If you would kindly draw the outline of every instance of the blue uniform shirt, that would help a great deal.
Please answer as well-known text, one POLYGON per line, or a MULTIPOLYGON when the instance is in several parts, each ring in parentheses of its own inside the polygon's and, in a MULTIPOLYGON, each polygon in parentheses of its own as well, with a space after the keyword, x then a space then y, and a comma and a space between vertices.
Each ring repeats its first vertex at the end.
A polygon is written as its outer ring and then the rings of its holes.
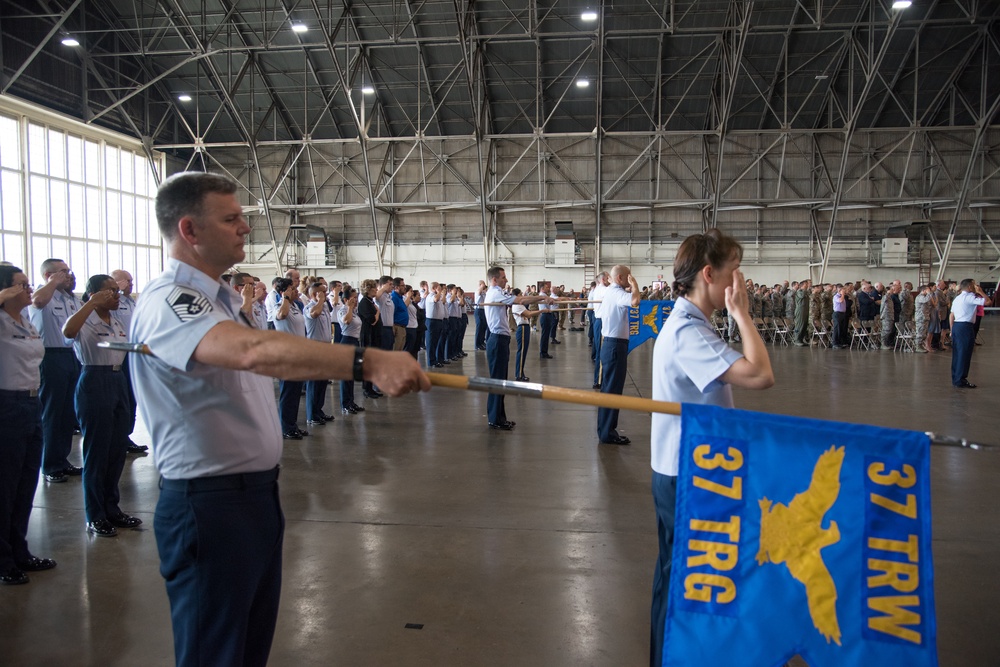
MULTIPOLYGON (((491 333, 510 336, 510 329, 506 306, 485 306, 488 328, 491 333)), ((511 294, 505 294, 499 286, 491 286, 486 293, 485 303, 501 303, 509 305, 515 304, 515 297, 511 294)))
POLYGON ((81 303, 77 297, 57 289, 49 302, 44 308, 40 309, 30 306, 29 310, 31 322, 42 338, 45 347, 62 348, 71 348, 73 342, 62 335, 62 328, 65 323, 80 307, 81 303))
POLYGON ((39 389, 40 383, 40 364, 45 353, 44 346, 40 335, 27 316, 26 311, 22 311, 20 324, 4 311, 0 310, 0 390, 13 391, 27 391, 39 389))
POLYGON ((161 475, 171 480, 270 470, 278 464, 283 447, 271 378, 196 362, 192 354, 208 331, 220 322, 231 321, 248 326, 238 314, 240 302, 237 294, 225 283, 171 257, 164 272, 148 285, 134 315, 130 341, 147 343, 155 356, 135 355, 130 363, 139 409, 152 437, 154 462, 161 475))
POLYGON ((95 312, 91 312, 73 342, 73 349, 78 360, 84 365, 101 365, 108 366, 121 365, 127 353, 125 352, 97 347, 98 342, 127 342, 127 333, 121 322, 112 315, 106 324, 95 312))
MULTIPOLYGON (((653 352, 653 400, 733 407, 731 387, 717 379, 744 355, 728 346, 702 312, 687 299, 679 297, 656 339, 653 352)), ((678 472, 681 417, 654 412, 651 424, 651 462, 653 470, 663 475, 676 476, 678 472)))
POLYGON ((343 336, 359 339, 361 330, 361 321, 356 312, 352 313, 352 318, 349 323, 345 321, 348 311, 348 305, 341 305, 338 310, 337 317, 341 327, 343 336))
POLYGON ((119 321, 127 334, 130 329, 131 322, 136 306, 136 300, 130 294, 129 296, 121 295, 119 299, 119 309, 111 311, 113 317, 119 321))
POLYGON ((305 318, 298 301, 292 301, 287 316, 283 319, 278 319, 276 315, 279 309, 275 309, 275 316, 273 322, 276 330, 292 334, 301 337, 306 337, 306 331, 305 318))
POLYGON ((326 343, 330 343, 332 339, 332 321, 329 307, 324 300, 323 307, 319 316, 314 318, 310 316, 311 309, 315 307, 317 301, 311 300, 306 304, 305 311, 305 321, 306 337, 318 341, 326 343))
POLYGON ((601 311, 602 337, 609 338, 629 339, 628 327, 628 313, 632 303, 632 294, 626 291, 619 285, 614 284, 607 288, 602 297, 601 311))
POLYGON ((392 293, 392 299, 394 307, 393 324, 397 326, 405 327, 408 325, 409 317, 408 308, 403 297, 398 292, 394 291, 392 293))
POLYGON ((975 323, 975 319, 977 306, 981 306, 985 304, 985 300, 973 292, 960 292, 953 300, 951 306, 951 311, 954 316, 955 322, 975 323))

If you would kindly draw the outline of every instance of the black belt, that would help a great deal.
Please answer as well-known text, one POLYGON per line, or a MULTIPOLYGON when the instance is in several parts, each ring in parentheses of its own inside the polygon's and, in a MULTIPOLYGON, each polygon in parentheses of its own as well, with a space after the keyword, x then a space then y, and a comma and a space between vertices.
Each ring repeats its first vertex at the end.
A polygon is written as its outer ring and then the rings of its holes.
POLYGON ((59 352, 64 353, 71 353, 74 351, 70 346, 69 348, 65 347, 45 347, 45 352, 46 354, 59 352))
POLYGON ((119 372, 123 369, 121 364, 117 364, 115 365, 83 365, 83 370, 104 370, 114 372, 119 372))
POLYGON ((164 490, 192 493, 228 490, 236 490, 267 485, 273 483, 278 479, 280 466, 276 466, 271 469, 263 471, 187 479, 173 480, 161 477, 159 487, 164 490))
POLYGON ((3 396, 15 398, 33 398, 38 396, 38 389, 33 389, 29 390, 0 390, 0 396, 3 396))

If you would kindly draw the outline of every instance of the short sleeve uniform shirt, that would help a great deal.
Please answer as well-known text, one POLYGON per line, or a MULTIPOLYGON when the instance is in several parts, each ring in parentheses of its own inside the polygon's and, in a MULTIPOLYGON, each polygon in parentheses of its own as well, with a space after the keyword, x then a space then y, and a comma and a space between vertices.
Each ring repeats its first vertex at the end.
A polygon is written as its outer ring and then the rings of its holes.
MULTIPOLYGON (((726 344, 702 312, 687 299, 680 296, 656 339, 653 352, 653 400, 733 407, 731 387, 718 379, 743 355, 726 344)), ((651 427, 651 462, 653 470, 663 475, 676 476, 678 471, 681 420, 679 416, 653 413, 651 427)))
POLYGON ((146 343, 154 356, 136 355, 130 362, 138 405, 152 437, 154 462, 161 476, 172 480, 261 471, 276 467, 281 457, 282 441, 272 379, 246 371, 231 370, 196 362, 192 356, 205 335, 218 323, 232 321, 248 326, 238 315, 240 303, 232 289, 225 283, 171 257, 164 272, 148 285, 134 315, 130 341, 146 343))

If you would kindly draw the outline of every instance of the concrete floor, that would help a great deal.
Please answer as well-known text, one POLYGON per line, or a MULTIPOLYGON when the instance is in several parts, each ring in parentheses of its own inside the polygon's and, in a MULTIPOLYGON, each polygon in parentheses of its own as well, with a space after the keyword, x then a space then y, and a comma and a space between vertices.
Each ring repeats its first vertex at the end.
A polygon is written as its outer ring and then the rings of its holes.
MULTIPOLYGON (((655 527, 649 489, 649 415, 622 413, 620 430, 634 441, 630 447, 597 446, 594 409, 508 397, 508 416, 519 424, 513 433, 487 431, 484 394, 440 389, 424 395, 364 402, 369 411, 314 429, 314 436, 286 445, 280 486, 287 523, 282 605, 271 660, 271 665, 504 665, 644 665, 647 661, 649 591, 656 552, 655 527)), ((169 615, 151 525, 158 490, 151 457, 130 457, 121 482, 124 509, 145 519, 143 530, 124 531, 114 540, 85 536, 79 477, 60 485, 39 484, 29 543, 36 555, 58 559, 57 569, 32 575, 30 585, 0 588, 0 665, 173 665, 169 615)), ((981 388, 960 392, 949 385, 950 354, 923 355, 789 348, 773 350, 778 385, 767 392, 736 392, 741 408, 942 432, 1000 444, 995 396, 1000 384, 1000 326, 984 326, 987 345, 976 350, 971 377, 981 388)), ((1000 474, 1000 453, 939 448, 933 452, 934 549, 940 663, 946 666, 996 665, 1000 651, 997 562, 1000 555, 1000 520, 995 491, 1000 474)), ((552 360, 529 359, 527 373, 535 382, 589 388, 592 375, 585 334, 565 332, 552 360)), ((649 396, 651 343, 632 353, 627 393, 649 396)), ((487 376, 485 353, 471 351, 463 363, 446 367, 448 372, 487 376)))

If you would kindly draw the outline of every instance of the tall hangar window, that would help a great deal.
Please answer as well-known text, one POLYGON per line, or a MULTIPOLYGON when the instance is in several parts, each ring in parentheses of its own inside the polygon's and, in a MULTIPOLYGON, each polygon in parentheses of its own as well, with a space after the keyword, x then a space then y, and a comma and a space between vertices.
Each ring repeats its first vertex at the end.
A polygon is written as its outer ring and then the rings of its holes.
POLYGON ((137 292, 162 271, 164 253, 152 208, 157 186, 153 168, 163 174, 164 156, 154 153, 152 164, 137 141, 61 117, 36 107, 7 100, 0 104, 0 258, 23 268, 34 285, 42 281, 38 266, 50 256, 67 261, 77 277, 79 293, 90 275, 124 269, 132 273, 137 292))

